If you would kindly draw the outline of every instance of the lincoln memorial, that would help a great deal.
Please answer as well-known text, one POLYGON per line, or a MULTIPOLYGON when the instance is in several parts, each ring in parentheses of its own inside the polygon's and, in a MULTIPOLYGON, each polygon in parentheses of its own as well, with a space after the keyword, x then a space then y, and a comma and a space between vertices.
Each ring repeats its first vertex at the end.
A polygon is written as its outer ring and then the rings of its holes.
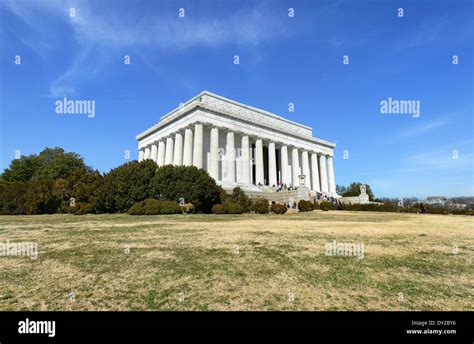
POLYGON ((304 186, 313 194, 317 192, 336 196, 333 156, 334 143, 312 136, 312 128, 286 119, 277 115, 204 91, 162 117, 157 124, 137 135, 139 155, 139 160, 152 159, 159 166, 168 164, 181 165, 192 165, 204 169, 227 191, 239 185, 244 191, 255 192, 270 192, 282 184, 292 188, 304 186))

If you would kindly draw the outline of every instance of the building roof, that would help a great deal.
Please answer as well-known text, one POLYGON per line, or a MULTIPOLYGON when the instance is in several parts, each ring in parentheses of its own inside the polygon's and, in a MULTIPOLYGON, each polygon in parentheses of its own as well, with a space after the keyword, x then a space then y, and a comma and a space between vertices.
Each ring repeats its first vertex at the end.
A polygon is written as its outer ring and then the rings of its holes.
MULTIPOLYGON (((164 123, 172 116, 187 107, 189 108, 179 116, 184 115, 197 107, 204 105, 200 103, 200 99, 205 95, 236 106, 241 107, 247 110, 253 111, 264 115, 287 123, 299 127, 312 133, 312 128, 308 126, 292 121, 280 116, 267 111, 244 104, 204 90, 204 91, 193 97, 185 103, 172 110, 160 118, 160 122, 147 129, 136 136, 136 139, 139 140, 151 134, 161 128, 164 123)), ((331 142, 319 138, 311 137, 312 139, 329 146, 335 146, 335 144, 331 142)))

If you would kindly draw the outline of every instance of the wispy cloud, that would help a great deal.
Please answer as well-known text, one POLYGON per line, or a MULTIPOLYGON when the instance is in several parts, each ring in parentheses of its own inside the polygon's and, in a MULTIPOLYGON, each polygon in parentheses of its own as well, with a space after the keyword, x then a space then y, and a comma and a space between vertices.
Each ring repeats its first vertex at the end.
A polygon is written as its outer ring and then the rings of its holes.
POLYGON ((447 13, 445 15, 439 16, 428 17, 422 20, 415 31, 411 31, 396 41, 393 45, 395 51, 401 51, 424 46, 438 40, 447 34, 447 32, 452 32, 454 28, 459 34, 453 37, 451 35, 448 39, 464 39, 472 37, 472 27, 473 21, 471 20, 467 22, 458 22, 455 17, 447 13))
POLYGON ((426 133, 438 128, 442 127, 446 125, 446 121, 443 119, 436 119, 429 122, 410 128, 401 131, 399 134, 400 137, 405 137, 418 136, 426 133))
POLYGON ((437 118, 425 123, 420 124, 412 127, 406 128, 392 135, 389 140, 385 142, 386 146, 392 144, 411 138, 420 136, 431 132, 435 130, 443 127, 449 123, 445 118, 437 118))
POLYGON ((57 27, 57 22, 67 25, 72 31, 72 36, 78 45, 76 55, 70 67, 51 82, 50 95, 54 97, 74 93, 74 81, 91 75, 83 72, 82 68, 99 63, 100 52, 126 48, 130 50, 144 48, 160 49, 168 53, 181 51, 196 46, 216 47, 226 44, 230 44, 256 50, 261 44, 276 38, 287 37, 293 34, 281 23, 286 17, 274 15, 274 10, 264 5, 243 9, 224 16, 194 16, 188 12, 182 19, 178 15, 178 6, 174 14, 161 12, 154 14, 145 14, 138 20, 128 20, 111 6, 107 6, 107 15, 93 7, 87 1, 77 0, 67 4, 58 0, 46 0, 35 2, 18 0, 14 1, 7 0, 4 4, 11 14, 19 18, 30 30, 30 35, 20 38, 34 51, 41 55, 60 45, 49 44, 52 36, 56 40, 61 38, 58 32, 47 35, 52 29, 48 26, 57 27), (76 9, 76 15, 73 19, 69 17, 69 10, 72 6, 76 9))
POLYGON ((405 159, 406 166, 405 171, 432 170, 449 170, 458 171, 462 169, 468 169, 472 170, 474 166, 474 162, 472 150, 472 140, 464 140, 466 141, 455 142, 438 147, 434 149, 409 156, 405 159))
POLYGON ((345 41, 342 37, 338 36, 333 36, 328 39, 328 44, 330 47, 334 47, 337 48, 343 45, 345 41))
POLYGON ((71 23, 75 30, 77 38, 82 43, 113 47, 121 47, 129 45, 152 45, 167 49, 180 50, 197 45, 217 45, 225 43, 232 43, 255 46, 275 37, 288 36, 289 32, 281 26, 277 16, 272 15, 271 9, 261 6, 239 11, 222 17, 199 17, 189 14, 180 19, 177 12, 173 15, 160 13, 152 16, 147 16, 132 25, 123 22, 123 18, 116 13, 109 12, 106 18, 89 7, 81 5, 78 9, 78 15, 71 23))

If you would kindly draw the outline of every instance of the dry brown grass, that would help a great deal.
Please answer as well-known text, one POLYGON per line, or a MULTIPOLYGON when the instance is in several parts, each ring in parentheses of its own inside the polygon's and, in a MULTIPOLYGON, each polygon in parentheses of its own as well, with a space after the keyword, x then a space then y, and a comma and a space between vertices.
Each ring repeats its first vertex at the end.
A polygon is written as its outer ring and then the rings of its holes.
POLYGON ((280 215, 185 215, 134 217, 126 215, 50 216, 0 216, 0 241, 25 241, 38 243, 39 255, 37 261, 26 257, 0 257, 0 310, 328 310, 473 310, 474 270, 472 262, 474 237, 472 217, 336 211, 316 212, 280 215), (325 256, 325 243, 332 241, 365 243, 364 258, 325 256), (69 298, 70 293, 75 293, 75 301, 69 298), (294 301, 289 300, 289 294, 294 294, 294 301), (180 302, 180 292, 185 298, 180 302))

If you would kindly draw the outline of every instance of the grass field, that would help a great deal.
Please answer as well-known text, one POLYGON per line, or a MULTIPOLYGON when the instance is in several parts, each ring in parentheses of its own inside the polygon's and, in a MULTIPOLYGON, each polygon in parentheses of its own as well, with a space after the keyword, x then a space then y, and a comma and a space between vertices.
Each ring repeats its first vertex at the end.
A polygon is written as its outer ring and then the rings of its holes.
POLYGON ((35 261, 28 257, 0 257, 0 310, 474 310, 474 272, 473 261, 474 229, 472 217, 454 216, 332 211, 328 212, 316 211, 309 213, 294 213, 282 215, 182 215, 135 217, 124 215, 96 215, 0 216, 0 242, 33 242, 38 244, 38 257, 35 261), (341 242, 364 243, 364 258, 325 255, 325 244, 334 240, 341 242))

